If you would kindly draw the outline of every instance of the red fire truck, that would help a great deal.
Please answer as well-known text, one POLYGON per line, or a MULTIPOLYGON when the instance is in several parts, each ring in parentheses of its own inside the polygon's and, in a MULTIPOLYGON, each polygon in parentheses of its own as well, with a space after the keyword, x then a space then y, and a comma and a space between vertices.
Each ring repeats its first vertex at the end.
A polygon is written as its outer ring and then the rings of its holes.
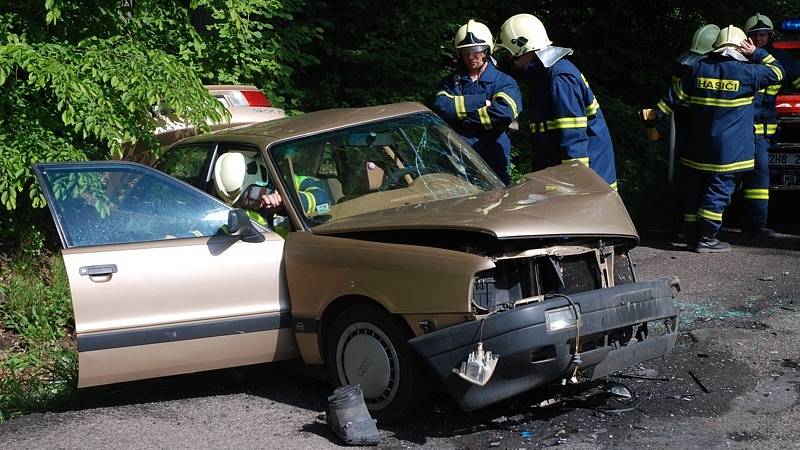
MULTIPOLYGON (((780 128, 777 146, 770 151, 769 159, 770 175, 770 188, 774 190, 795 190, 800 191, 800 90, 784 85, 776 100, 776 107, 779 119, 780 128)), ((781 40, 773 43, 775 47, 787 52, 796 58, 800 59, 800 18, 784 19, 779 29, 785 37, 781 40)))

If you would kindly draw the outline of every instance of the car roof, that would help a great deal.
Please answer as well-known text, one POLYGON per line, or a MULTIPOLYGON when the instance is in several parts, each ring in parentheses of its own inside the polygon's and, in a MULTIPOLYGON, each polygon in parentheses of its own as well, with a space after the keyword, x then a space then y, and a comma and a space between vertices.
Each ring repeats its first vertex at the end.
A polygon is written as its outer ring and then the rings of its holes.
POLYGON ((306 136, 328 131, 415 113, 430 112, 428 108, 418 102, 404 102, 371 107, 330 109, 306 113, 301 115, 252 124, 229 128, 202 135, 191 137, 181 140, 178 144, 209 142, 217 141, 221 139, 256 144, 263 149, 274 142, 306 136))

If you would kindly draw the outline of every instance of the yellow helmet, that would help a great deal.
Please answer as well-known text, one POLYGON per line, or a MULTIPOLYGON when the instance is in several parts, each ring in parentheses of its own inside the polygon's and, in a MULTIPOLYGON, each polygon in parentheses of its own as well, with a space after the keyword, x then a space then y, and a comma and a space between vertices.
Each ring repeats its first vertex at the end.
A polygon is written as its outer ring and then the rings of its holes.
POLYGON ((245 189, 253 184, 265 186, 268 180, 267 169, 259 156, 251 152, 247 155, 241 152, 229 152, 220 156, 217 160, 214 167, 214 182, 215 188, 221 199, 232 205, 238 200, 245 189))
POLYGON ((535 16, 528 14, 518 14, 507 19, 501 27, 496 45, 509 51, 512 57, 515 58, 532 51, 537 51, 552 45, 547 35, 546 30, 542 22, 535 16))
POLYGON ((717 25, 712 24, 708 24, 697 29, 692 38, 690 50, 691 52, 699 54, 705 54, 710 52, 713 50, 715 41, 719 33, 720 29, 717 25))
POLYGON ((724 47, 734 47, 739 48, 742 42, 748 38, 741 29, 732 25, 729 25, 719 31, 718 35, 714 44, 714 49, 720 49, 724 47))
POLYGON ((463 54, 484 51, 492 51, 494 46, 492 34, 488 27, 484 24, 470 19, 468 23, 460 27, 455 36, 454 45, 458 54, 463 54))
POLYGON ((749 34, 753 32, 760 31, 766 31, 770 32, 770 33, 774 31, 772 21, 766 16, 758 13, 752 16, 746 20, 744 27, 744 31, 749 34))

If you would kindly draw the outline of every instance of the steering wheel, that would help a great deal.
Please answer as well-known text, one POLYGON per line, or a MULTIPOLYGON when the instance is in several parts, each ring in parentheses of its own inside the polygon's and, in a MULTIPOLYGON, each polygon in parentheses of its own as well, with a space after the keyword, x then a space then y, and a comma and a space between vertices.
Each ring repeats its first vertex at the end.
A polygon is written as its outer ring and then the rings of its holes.
POLYGON ((407 165, 407 166, 400 168, 395 171, 384 180, 379 189, 381 191, 387 190, 394 186, 400 184, 400 180, 407 175, 415 175, 420 176, 430 172, 429 169, 424 166, 407 165))

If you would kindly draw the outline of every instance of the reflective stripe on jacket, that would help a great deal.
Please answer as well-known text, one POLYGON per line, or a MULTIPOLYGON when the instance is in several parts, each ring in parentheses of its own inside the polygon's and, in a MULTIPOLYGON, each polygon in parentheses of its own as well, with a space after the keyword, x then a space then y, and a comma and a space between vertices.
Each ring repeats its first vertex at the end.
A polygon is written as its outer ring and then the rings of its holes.
POLYGON ((464 138, 476 150, 480 152, 481 145, 489 147, 500 143, 506 156, 510 154, 510 141, 507 134, 508 127, 522 110, 522 101, 520 89, 515 80, 497 69, 492 62, 488 61, 485 69, 477 81, 473 81, 465 71, 461 70, 452 76, 443 78, 434 100, 433 110, 440 116, 464 138), (486 105, 487 99, 492 104, 486 105))
POLYGON ((751 59, 755 64, 746 63, 715 53, 694 65, 684 77, 673 84, 665 98, 657 103, 657 112, 661 118, 681 105, 688 104, 688 121, 690 146, 681 158, 683 165, 702 171, 722 173, 749 170, 754 167, 754 112, 753 103, 755 92, 762 88, 780 82, 783 75, 780 65, 764 49, 756 49, 751 59))
POLYGON ((616 185, 616 173, 613 146, 608 128, 599 105, 587 81, 580 71, 568 59, 561 59, 549 68, 545 68, 537 61, 528 65, 524 71, 533 80, 529 104, 535 168, 549 167, 564 162, 578 160, 589 166, 603 178, 609 185, 616 185))
POLYGON ((759 134, 772 135, 776 133, 778 128, 778 119, 776 107, 776 97, 782 86, 796 90, 800 89, 800 63, 788 53, 782 50, 774 48, 771 42, 762 48, 775 58, 781 66, 784 72, 784 77, 781 83, 777 83, 769 85, 758 90, 755 95, 754 104, 754 108, 755 134, 759 134))

